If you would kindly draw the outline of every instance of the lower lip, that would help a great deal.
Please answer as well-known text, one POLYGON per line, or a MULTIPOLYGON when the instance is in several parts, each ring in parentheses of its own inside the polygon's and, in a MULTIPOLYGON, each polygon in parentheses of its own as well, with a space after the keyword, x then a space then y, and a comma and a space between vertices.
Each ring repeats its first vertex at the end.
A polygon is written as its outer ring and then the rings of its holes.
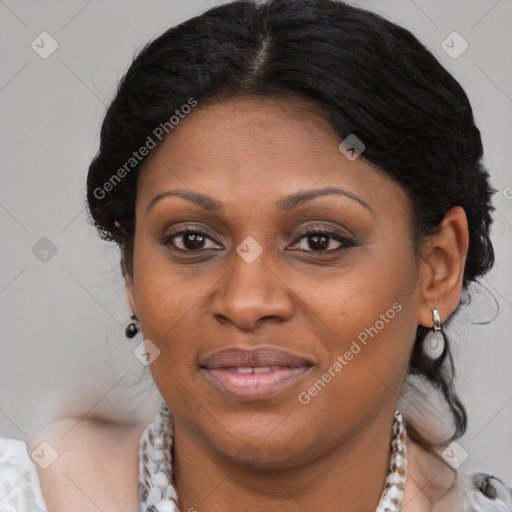
POLYGON ((308 366, 307 367, 291 368, 284 368, 265 372, 255 373, 238 373, 232 370, 226 369, 212 369, 204 368, 202 369, 210 382, 219 390, 238 399, 245 400, 255 400, 268 397, 298 382, 312 367, 308 366))

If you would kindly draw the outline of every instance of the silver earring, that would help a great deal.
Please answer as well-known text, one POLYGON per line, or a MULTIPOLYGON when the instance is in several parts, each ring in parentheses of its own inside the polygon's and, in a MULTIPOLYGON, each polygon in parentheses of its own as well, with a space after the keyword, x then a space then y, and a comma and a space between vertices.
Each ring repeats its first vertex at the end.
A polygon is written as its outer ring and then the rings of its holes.
POLYGON ((125 332, 125 336, 128 338, 133 338, 139 331, 139 321, 137 317, 134 313, 131 314, 132 322, 126 327, 125 332))
POLYGON ((444 352, 445 344, 439 313, 437 309, 433 309, 433 322, 434 336, 426 337, 423 343, 423 351, 425 355, 429 358, 434 360, 439 358, 442 354, 444 352))

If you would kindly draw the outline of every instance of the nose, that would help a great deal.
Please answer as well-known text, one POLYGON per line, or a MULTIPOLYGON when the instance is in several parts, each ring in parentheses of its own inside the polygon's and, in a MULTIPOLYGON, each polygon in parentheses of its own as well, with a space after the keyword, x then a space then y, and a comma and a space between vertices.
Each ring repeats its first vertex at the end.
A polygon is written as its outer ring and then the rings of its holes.
POLYGON ((249 263, 236 253, 233 256, 233 264, 230 271, 221 281, 212 303, 212 311, 215 318, 221 323, 231 323, 242 329, 255 329, 265 320, 278 322, 288 320, 293 316, 294 307, 291 298, 291 291, 278 274, 278 270, 270 268, 264 251, 256 260, 249 263))

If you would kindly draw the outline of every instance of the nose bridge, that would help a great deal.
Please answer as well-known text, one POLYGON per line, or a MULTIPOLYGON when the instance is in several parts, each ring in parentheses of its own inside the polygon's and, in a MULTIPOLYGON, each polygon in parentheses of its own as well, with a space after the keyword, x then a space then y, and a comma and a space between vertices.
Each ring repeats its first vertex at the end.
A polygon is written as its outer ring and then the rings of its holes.
POLYGON ((293 313, 293 304, 286 287, 276 275, 276 271, 272 270, 272 255, 269 249, 264 249, 248 237, 237 248, 230 257, 230 270, 221 283, 220 288, 215 295, 212 313, 218 319, 224 321, 228 320, 242 328, 253 328, 258 321, 265 317, 272 317, 284 320, 290 318, 293 313))

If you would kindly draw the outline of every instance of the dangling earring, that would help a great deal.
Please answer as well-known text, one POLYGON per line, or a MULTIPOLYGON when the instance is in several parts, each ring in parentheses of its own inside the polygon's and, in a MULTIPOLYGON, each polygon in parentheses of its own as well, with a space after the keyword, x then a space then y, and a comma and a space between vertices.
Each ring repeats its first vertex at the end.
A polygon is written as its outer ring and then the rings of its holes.
POLYGON ((439 313, 437 309, 433 309, 433 322, 434 336, 429 338, 425 337, 423 345, 423 351, 426 356, 431 359, 437 359, 441 356, 443 352, 445 347, 445 343, 439 313))
POLYGON ((137 317, 134 313, 131 314, 132 322, 126 327, 125 332, 125 336, 128 338, 133 338, 139 331, 139 321, 137 317))

